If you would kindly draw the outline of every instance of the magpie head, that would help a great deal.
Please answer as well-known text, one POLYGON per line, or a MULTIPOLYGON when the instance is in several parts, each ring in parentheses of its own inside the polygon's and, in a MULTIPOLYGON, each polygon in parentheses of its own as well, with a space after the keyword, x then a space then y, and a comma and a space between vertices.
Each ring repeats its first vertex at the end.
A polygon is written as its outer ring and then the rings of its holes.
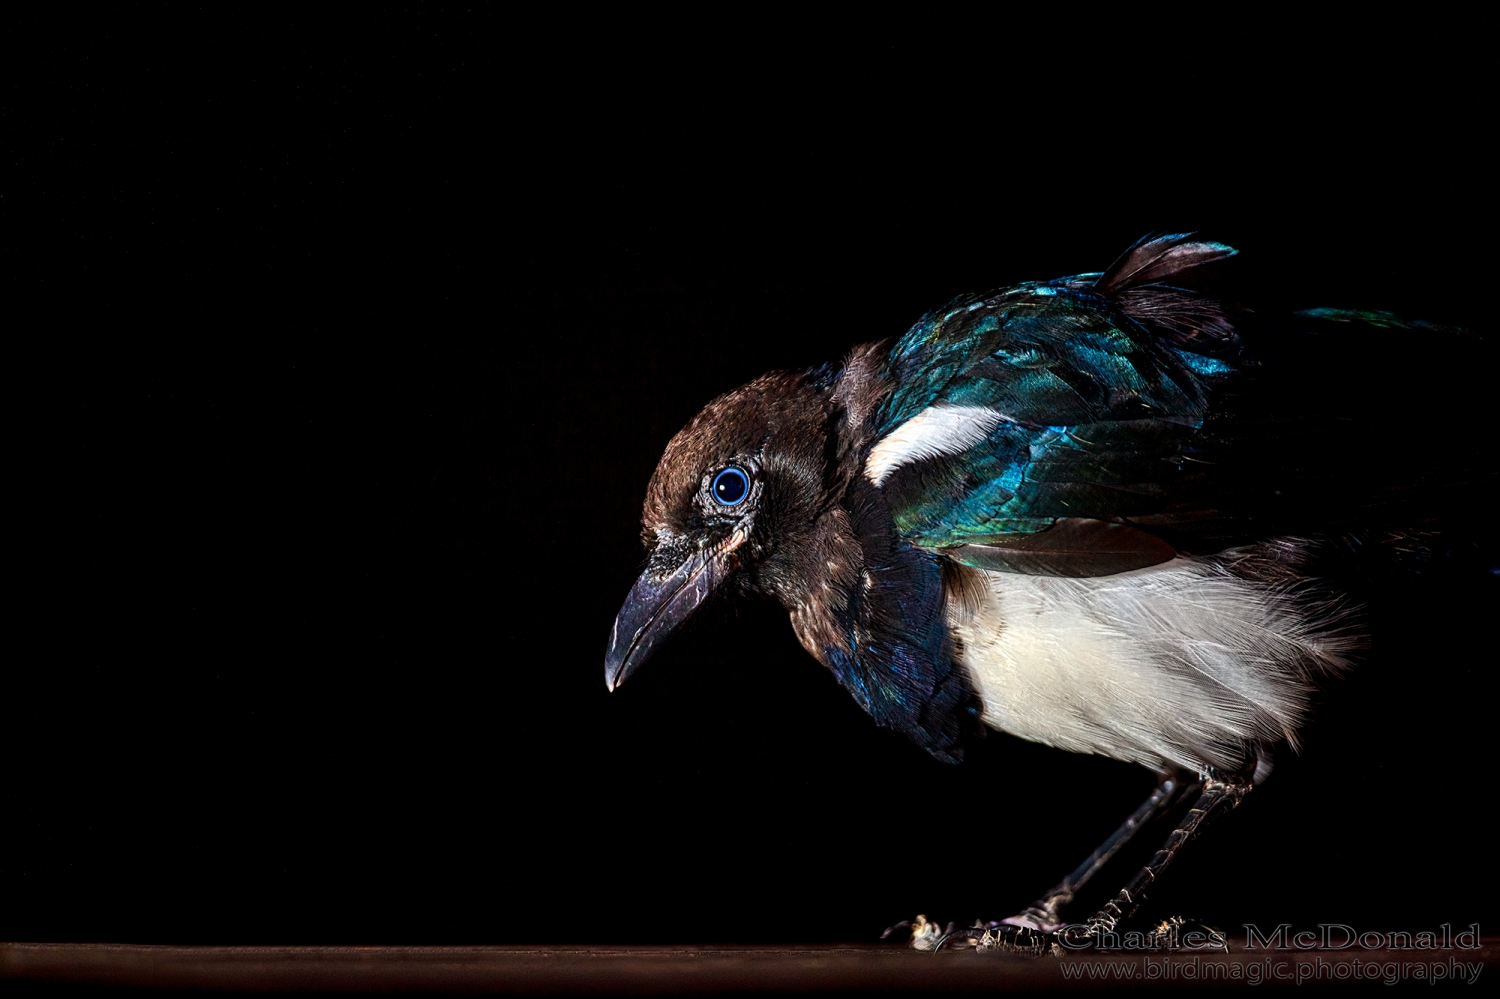
POLYGON ((646 567, 629 593, 616 620, 606 660, 605 682, 612 690, 651 655, 653 649, 715 591, 726 586, 749 592, 776 592, 795 569, 829 493, 826 390, 807 374, 771 373, 714 400, 670 441, 648 486, 643 513, 643 540, 649 553, 646 567))

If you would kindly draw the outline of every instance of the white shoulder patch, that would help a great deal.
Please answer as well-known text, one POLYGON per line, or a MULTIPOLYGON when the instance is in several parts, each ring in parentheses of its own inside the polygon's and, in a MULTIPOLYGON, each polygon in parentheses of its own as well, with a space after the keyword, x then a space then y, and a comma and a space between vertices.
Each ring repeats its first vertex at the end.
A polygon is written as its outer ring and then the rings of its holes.
POLYGON ((866 462, 865 475, 874 485, 881 486, 890 473, 902 465, 922 459, 963 452, 983 440, 1002 422, 1007 422, 1008 418, 997 411, 983 407, 937 404, 922 411, 899 426, 873 447, 866 462))

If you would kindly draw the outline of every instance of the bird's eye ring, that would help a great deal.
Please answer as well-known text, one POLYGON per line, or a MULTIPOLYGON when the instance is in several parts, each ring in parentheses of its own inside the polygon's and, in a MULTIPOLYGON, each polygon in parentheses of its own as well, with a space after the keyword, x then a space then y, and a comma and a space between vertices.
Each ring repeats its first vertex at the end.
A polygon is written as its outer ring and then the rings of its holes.
POLYGON ((711 491, 715 500, 723 506, 736 506, 748 496, 750 489, 750 480, 747 472, 736 466, 727 466, 716 475, 711 485, 711 491))

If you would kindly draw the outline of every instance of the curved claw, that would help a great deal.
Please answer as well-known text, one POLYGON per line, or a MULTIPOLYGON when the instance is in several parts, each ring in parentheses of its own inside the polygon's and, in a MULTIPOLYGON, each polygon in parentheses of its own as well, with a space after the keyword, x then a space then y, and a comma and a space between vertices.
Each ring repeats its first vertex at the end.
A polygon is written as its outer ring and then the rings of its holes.
POLYGON ((962 930, 955 929, 954 925, 950 923, 943 934, 932 948, 933 951, 941 950, 949 941, 961 936, 965 939, 972 939, 976 941, 976 945, 983 937, 991 932, 991 927, 995 924, 983 924, 978 921, 973 925, 962 930))
POLYGON ((898 930, 905 929, 910 929, 913 923, 913 920, 902 920, 886 928, 881 934, 879 939, 883 940, 887 939, 898 930))

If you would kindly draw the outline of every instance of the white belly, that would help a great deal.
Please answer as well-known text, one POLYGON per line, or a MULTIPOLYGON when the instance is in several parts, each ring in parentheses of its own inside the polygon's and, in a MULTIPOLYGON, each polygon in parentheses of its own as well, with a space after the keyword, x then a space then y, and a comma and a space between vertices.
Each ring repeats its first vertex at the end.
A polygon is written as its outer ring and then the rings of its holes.
POLYGON ((1179 558, 1158 566, 1107 577, 1076 579, 987 572, 978 607, 950 603, 950 621, 961 644, 960 655, 982 700, 986 724, 1020 737, 1068 750, 1101 754, 1162 770, 1241 767, 1253 742, 1294 741, 1318 677, 1345 666, 1362 641, 1346 601, 1298 578, 1287 557, 1296 544, 1283 542, 1228 551, 1210 559, 1179 558))

